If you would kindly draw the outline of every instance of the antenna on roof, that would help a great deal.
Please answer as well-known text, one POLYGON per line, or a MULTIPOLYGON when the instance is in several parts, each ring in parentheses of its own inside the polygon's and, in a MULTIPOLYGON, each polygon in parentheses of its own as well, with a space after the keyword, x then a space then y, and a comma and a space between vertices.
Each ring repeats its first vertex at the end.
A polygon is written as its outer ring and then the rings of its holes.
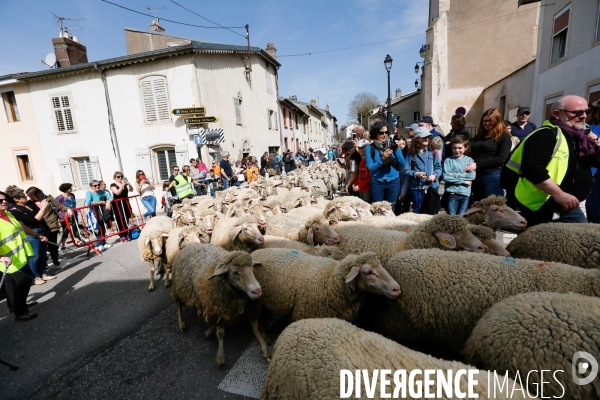
POLYGON ((159 24, 159 18, 157 15, 157 11, 159 10, 163 10, 167 7, 162 6, 160 7, 147 7, 146 10, 153 13, 155 17, 156 23, 159 24))
POLYGON ((84 20, 84 18, 80 17, 62 17, 50 12, 54 17, 54 18, 58 20, 60 29, 60 33, 61 37, 65 37, 65 34, 69 36, 68 30, 72 30, 79 29, 81 28, 75 28, 64 27, 63 25, 63 21, 75 21, 84 20))

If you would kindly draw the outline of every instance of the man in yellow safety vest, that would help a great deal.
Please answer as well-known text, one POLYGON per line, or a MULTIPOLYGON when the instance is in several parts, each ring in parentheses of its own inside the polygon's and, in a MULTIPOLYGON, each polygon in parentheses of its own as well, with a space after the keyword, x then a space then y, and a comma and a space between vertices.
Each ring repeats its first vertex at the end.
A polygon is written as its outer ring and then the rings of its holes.
POLYGON ((32 276, 28 266, 28 258, 34 255, 31 245, 27 242, 26 235, 34 236, 42 241, 48 241, 45 237, 20 224, 7 210, 9 198, 6 193, 0 191, 0 283, 0 289, 5 291, 9 312, 14 312, 16 321, 26 321, 37 317, 37 313, 28 311, 28 307, 37 303, 35 302, 27 302, 32 276))
POLYGON ((599 146, 600 142, 594 134, 586 135, 585 126, 586 115, 589 111, 587 101, 579 96, 569 95, 558 99, 552 106, 550 119, 544 122, 541 128, 534 131, 525 138, 514 151, 504 167, 508 174, 518 174, 518 181, 513 193, 508 193, 508 197, 515 199, 517 207, 530 226, 548 222, 561 222, 586 223, 587 219, 578 204, 587 198, 593 186, 591 167, 597 165, 600 154, 599 146))
POLYGON ((168 189, 169 191, 174 185, 176 192, 177 196, 180 201, 186 198, 190 198, 194 197, 196 192, 192 184, 198 185, 201 184, 197 181, 193 180, 190 174, 191 171, 189 165, 184 165, 180 174, 175 176, 168 189))

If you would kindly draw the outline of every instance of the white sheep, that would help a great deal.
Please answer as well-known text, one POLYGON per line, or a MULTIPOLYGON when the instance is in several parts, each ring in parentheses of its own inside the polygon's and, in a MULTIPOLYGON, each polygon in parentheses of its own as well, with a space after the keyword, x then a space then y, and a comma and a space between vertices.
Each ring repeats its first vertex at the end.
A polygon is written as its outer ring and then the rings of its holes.
POLYGON ((309 217, 301 215, 289 214, 277 214, 270 218, 269 223, 266 230, 266 234, 276 236, 284 237, 293 240, 312 245, 317 244, 325 244, 334 245, 338 243, 340 239, 335 230, 336 221, 328 221, 322 216, 309 217))
POLYGON ((257 221, 253 216, 247 215, 235 218, 229 218, 223 217, 216 223, 211 236, 211 243, 230 251, 236 250, 251 251, 264 242, 263 236, 259 230, 257 221))
POLYGON ((174 226, 174 222, 171 218, 164 216, 158 216, 150 219, 144 226, 137 241, 139 246, 141 261, 147 261, 150 267, 150 282, 149 291, 153 291, 155 287, 154 277, 155 271, 155 261, 159 261, 159 268, 162 268, 166 262, 165 250, 164 248, 166 240, 174 226))
POLYGON ((395 217, 394 211, 392 209, 392 204, 386 201, 382 201, 378 202, 375 202, 371 204, 371 209, 375 217, 376 216, 384 216, 395 217))
POLYGON ((359 217, 354 207, 347 201, 348 197, 340 197, 332 200, 327 203, 323 212, 323 216, 329 220, 346 221, 357 220, 359 217))
POLYGON ((181 249, 190 244, 200 244, 201 241, 197 226, 189 226, 185 227, 178 227, 173 229, 169 232, 169 236, 166 240, 165 245, 165 251, 164 253, 166 257, 165 268, 165 288, 170 285, 169 279, 171 272, 173 263, 175 258, 181 249))
POLYGON ((398 219, 400 219, 414 222, 419 223, 427 221, 434 217, 432 216, 434 215, 424 214, 417 214, 410 212, 406 213, 404 213, 397 216, 398 219))

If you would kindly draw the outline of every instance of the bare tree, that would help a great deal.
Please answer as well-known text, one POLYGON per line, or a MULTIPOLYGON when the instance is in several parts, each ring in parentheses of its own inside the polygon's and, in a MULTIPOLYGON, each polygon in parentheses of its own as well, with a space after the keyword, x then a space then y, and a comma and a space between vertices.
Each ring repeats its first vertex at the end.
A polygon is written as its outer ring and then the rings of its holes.
POLYGON ((356 119, 360 124, 366 123, 367 119, 368 112, 374 108, 379 106, 380 101, 376 95, 372 93, 366 92, 361 92, 356 94, 348 106, 348 112, 347 117, 352 120, 356 119))

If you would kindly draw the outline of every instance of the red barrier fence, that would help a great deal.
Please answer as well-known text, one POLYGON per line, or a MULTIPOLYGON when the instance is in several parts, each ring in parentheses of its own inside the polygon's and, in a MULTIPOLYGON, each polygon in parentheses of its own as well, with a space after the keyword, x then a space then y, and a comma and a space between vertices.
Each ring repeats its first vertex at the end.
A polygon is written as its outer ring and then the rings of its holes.
POLYGON ((96 254, 101 255, 95 246, 97 242, 105 241, 106 239, 117 236, 123 237, 128 236, 131 231, 137 228, 141 228, 145 225, 140 206, 140 195, 135 195, 127 198, 112 200, 108 208, 103 204, 79 207, 73 209, 73 217, 70 219, 66 217, 60 222, 65 222, 67 231, 69 231, 70 243, 79 248, 88 247, 87 255, 93 250, 96 254), (137 212, 133 212, 134 208, 137 212))

